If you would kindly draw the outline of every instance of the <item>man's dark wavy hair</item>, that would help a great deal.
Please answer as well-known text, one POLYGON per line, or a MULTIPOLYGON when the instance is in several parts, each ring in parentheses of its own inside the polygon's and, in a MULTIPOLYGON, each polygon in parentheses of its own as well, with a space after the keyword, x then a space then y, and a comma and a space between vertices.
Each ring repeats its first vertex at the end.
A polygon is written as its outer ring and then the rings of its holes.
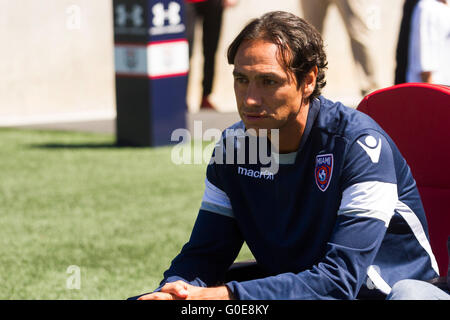
POLYGON ((326 85, 325 74, 325 70, 328 64, 321 35, 314 27, 304 20, 290 13, 281 11, 273 11, 265 14, 259 18, 254 19, 247 24, 234 40, 228 48, 227 57, 229 64, 234 64, 234 60, 239 47, 244 40, 256 40, 261 39, 269 41, 277 45, 279 50, 281 62, 285 69, 291 71, 295 76, 299 87, 302 83, 305 76, 315 65, 318 69, 315 89, 309 98, 311 100, 321 94, 321 89, 326 85))

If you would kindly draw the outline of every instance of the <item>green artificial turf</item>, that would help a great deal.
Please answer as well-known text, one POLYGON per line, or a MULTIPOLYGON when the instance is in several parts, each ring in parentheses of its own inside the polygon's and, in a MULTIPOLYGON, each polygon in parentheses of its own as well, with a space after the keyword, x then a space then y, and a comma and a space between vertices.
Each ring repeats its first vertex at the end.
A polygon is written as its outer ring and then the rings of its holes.
MULTIPOLYGON (((196 217, 203 193, 206 164, 175 165, 171 160, 172 147, 144 148, 121 148, 114 146, 114 136, 110 135, 56 131, 21 130, 2 128, 0 132, 0 299, 122 299, 153 290, 162 278, 162 274, 188 238, 196 217), (79 270, 79 290, 72 280, 78 274, 72 270, 79 270)), ((253 258, 245 245, 239 256, 239 260, 253 258)))

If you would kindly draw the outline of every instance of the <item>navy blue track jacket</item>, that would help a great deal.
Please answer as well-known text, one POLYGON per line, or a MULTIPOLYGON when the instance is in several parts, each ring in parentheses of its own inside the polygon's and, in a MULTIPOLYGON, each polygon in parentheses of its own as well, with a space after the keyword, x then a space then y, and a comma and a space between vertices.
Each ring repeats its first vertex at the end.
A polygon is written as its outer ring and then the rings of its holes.
MULTIPOLYGON (((168 282, 182 280, 197 286, 213 286, 223 281, 225 273, 236 257, 245 241, 260 266, 271 276, 242 282, 231 281, 226 284, 237 299, 355 299, 361 288, 375 290, 388 295, 393 284, 404 278, 428 280, 438 275, 438 268, 430 246, 426 218, 417 188, 409 167, 392 140, 370 117, 358 111, 330 101, 321 96, 311 102, 305 129, 298 152, 280 156, 278 172, 272 175, 261 170, 262 164, 228 163, 222 164, 212 161, 207 168, 204 196, 191 236, 165 273, 161 286, 168 282)), ((237 122, 231 129, 245 129, 243 122, 237 122)), ((231 152, 223 146, 224 153, 231 152)), ((227 137, 225 130, 222 139, 227 137)))

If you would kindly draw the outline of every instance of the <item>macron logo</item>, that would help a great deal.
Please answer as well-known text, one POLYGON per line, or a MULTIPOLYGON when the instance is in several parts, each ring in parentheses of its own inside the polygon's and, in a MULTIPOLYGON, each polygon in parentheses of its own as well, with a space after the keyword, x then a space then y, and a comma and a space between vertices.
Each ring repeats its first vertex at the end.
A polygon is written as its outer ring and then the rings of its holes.
POLYGON ((261 171, 249 169, 244 168, 239 166, 238 169, 238 174, 259 179, 274 180, 274 174, 268 171, 269 170, 263 171, 261 171))
POLYGON ((377 141, 374 137, 369 135, 364 139, 364 143, 358 140, 357 142, 363 149, 368 155, 373 163, 378 163, 379 161, 380 156, 381 152, 381 147, 382 143, 380 137, 377 143, 377 141))

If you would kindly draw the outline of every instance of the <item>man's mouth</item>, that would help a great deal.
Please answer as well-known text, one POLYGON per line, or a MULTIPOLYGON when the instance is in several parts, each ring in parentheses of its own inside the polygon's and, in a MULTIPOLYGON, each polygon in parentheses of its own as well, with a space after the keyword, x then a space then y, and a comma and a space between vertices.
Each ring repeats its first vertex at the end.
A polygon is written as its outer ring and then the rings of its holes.
POLYGON ((246 120, 251 121, 256 121, 261 120, 267 118, 267 115, 266 115, 262 113, 245 113, 243 114, 246 120))

